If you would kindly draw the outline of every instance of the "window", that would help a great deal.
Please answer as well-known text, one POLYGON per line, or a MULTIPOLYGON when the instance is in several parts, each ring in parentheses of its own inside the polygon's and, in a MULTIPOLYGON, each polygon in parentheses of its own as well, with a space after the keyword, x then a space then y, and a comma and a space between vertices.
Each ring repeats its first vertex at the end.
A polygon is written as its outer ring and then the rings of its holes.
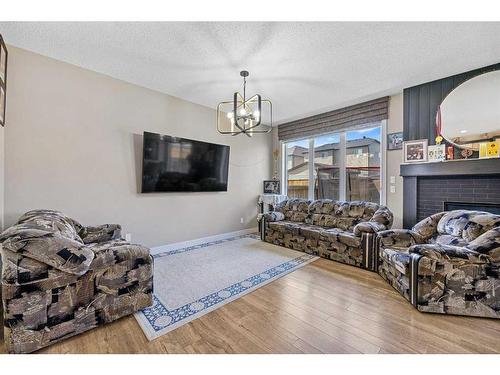
POLYGON ((314 178, 314 199, 321 199, 326 198, 338 200, 340 199, 339 191, 340 181, 339 182, 340 172, 339 158, 340 146, 340 138, 339 134, 331 134, 329 135, 321 136, 314 139, 314 166, 313 170, 314 178))
POLYGON ((309 180, 309 142, 307 140, 303 141, 291 142, 286 144, 286 158, 287 180, 286 187, 287 185, 287 195, 291 198, 308 198, 309 180))
POLYGON ((285 166, 286 193, 289 197, 298 198, 346 200, 350 201, 359 200, 381 203, 385 200, 383 192, 383 135, 382 136, 385 121, 379 123, 338 133, 328 134, 309 139, 284 143, 283 149, 285 166))
POLYGON ((353 131, 346 132, 346 200, 350 201, 359 200, 379 203, 381 199, 381 176, 380 172, 381 166, 380 158, 381 154, 381 126, 353 131))

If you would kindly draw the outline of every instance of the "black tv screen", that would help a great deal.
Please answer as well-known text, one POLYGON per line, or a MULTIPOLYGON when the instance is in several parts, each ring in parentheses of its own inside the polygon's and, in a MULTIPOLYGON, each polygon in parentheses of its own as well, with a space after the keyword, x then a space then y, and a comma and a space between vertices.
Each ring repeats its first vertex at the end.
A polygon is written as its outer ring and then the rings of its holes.
POLYGON ((214 191, 227 191, 228 180, 229 146, 209 143, 147 132, 143 134, 143 159, 142 192, 191 192, 214 191))

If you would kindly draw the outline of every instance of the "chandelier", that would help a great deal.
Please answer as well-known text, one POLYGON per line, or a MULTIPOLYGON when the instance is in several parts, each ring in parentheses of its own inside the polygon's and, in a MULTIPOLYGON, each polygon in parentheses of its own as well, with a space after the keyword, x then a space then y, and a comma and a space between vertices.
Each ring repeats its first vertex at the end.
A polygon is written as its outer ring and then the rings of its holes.
POLYGON ((257 94, 247 99, 246 96, 246 79, 249 75, 249 71, 241 71, 239 76, 243 77, 243 95, 237 92, 233 96, 233 100, 220 102, 217 107, 217 130, 222 134, 229 134, 233 135, 245 134, 250 137, 254 134, 269 133, 272 129, 272 104, 270 100, 263 99, 257 94))

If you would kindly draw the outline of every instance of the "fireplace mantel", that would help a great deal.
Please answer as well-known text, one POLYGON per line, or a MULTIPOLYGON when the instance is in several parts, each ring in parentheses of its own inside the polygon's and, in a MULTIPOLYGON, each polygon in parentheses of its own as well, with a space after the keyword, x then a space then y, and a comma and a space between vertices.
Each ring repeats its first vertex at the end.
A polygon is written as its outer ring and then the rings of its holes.
POLYGON ((463 159, 440 162, 424 163, 413 163, 401 164, 400 169, 400 175, 404 177, 433 176, 447 176, 488 175, 500 175, 500 158, 492 158, 488 159, 463 159))
POLYGON ((400 174, 403 178, 404 197, 403 202, 403 228, 411 228, 423 214, 438 212, 444 208, 436 208, 436 200, 446 200, 451 197, 453 201, 463 201, 479 203, 500 203, 500 193, 498 187, 500 183, 500 158, 493 158, 489 159, 464 159, 430 163, 414 163, 400 164, 400 174), (430 207, 425 204, 418 206, 418 202, 425 203, 427 197, 434 199, 434 205, 430 207), (418 196, 421 189, 424 195, 418 196))

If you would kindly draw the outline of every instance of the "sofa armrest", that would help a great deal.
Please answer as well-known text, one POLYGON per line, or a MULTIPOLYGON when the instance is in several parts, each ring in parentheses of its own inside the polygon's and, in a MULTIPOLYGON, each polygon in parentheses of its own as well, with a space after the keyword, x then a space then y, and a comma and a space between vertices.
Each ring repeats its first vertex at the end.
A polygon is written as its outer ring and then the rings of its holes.
POLYGON ((436 244, 417 244, 419 245, 414 245, 409 248, 409 253, 418 254, 429 258, 438 261, 455 262, 464 263, 464 261, 476 264, 486 264, 491 262, 489 256, 482 254, 464 247, 450 245, 436 244))
POLYGON ((393 214, 391 210, 390 210, 385 206, 380 206, 369 221, 371 223, 377 223, 382 225, 385 226, 385 229, 391 229, 393 222, 393 214))
POLYGON ((417 233, 421 236, 426 240, 430 238, 437 233, 437 227, 440 220, 447 212, 441 212, 430 216, 422 220, 413 226, 412 230, 417 233))
POLYGON ((413 245, 417 244, 421 244, 425 242, 425 239, 418 233, 412 230, 402 229, 394 229, 378 232, 377 234, 381 245, 385 247, 407 248, 413 245))
POLYGON ((272 222, 281 221, 285 219, 285 215, 281 212, 275 211, 273 211, 263 214, 263 216, 262 216, 266 222, 272 222))
POLYGON ((117 224, 104 224, 97 226, 90 226, 84 227, 80 233, 80 237, 85 244, 106 242, 112 240, 121 238, 121 226, 117 224))
POLYGON ((361 233, 374 233, 387 230, 386 226, 380 223, 371 221, 367 221, 369 222, 362 222, 356 225, 353 229, 354 235, 359 236, 363 234, 361 233))
POLYGON ((30 258, 64 272, 76 275, 82 275, 87 272, 94 257, 94 252, 85 245, 80 242, 61 236, 59 233, 46 230, 34 225, 28 224, 19 224, 11 227, 2 233, 0 240, 3 249, 19 254, 25 257, 30 258))

